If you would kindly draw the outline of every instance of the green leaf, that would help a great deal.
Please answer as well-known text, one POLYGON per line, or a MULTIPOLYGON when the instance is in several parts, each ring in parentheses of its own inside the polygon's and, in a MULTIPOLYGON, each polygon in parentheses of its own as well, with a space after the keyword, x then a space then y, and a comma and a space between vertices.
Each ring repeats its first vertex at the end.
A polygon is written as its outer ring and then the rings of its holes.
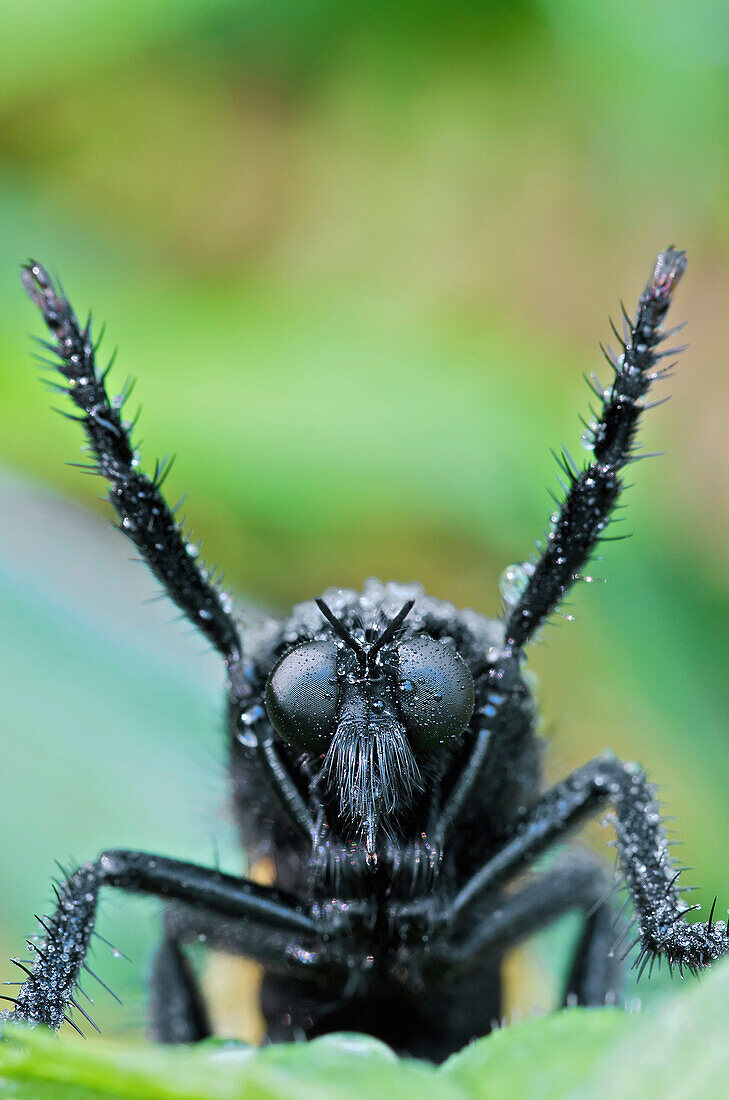
POLYGON ((604 1057, 605 1052, 631 1025, 631 1019, 620 1009, 589 1010, 575 1008, 499 1030, 486 1039, 473 1044, 449 1060, 443 1071, 446 1078, 464 1087, 465 1095, 485 1098, 511 1096, 529 1098, 563 1097, 571 1087, 584 1079, 604 1057))
MULTIPOLYGON (((0 1049, 0 1083, 6 1096, 32 1097, 36 1100, 78 1100, 94 1097, 155 1100, 232 1100, 237 1097, 296 1100, 316 1100, 320 1098, 378 1100, 389 1095, 420 1100, 425 1090, 434 1087, 435 1070, 428 1065, 399 1060, 385 1045, 364 1036, 331 1036, 306 1044, 295 1044, 256 1050, 237 1044, 207 1043, 196 1049, 114 1045, 101 1042, 87 1045, 65 1044, 42 1030, 27 1031, 9 1028, 0 1049), (29 1091, 10 1091, 16 1082, 29 1091)), ((444 1082, 440 1095, 446 1100, 458 1100, 465 1095, 457 1083, 444 1082)))
POLYGON ((435 1095, 444 1100, 489 1100, 514 1095, 524 1100, 645 1096, 655 1092, 664 1100, 688 1096, 724 1097, 729 1070, 725 1009, 729 996, 729 968, 723 966, 700 983, 691 982, 653 1014, 642 1016, 617 1009, 570 1009, 505 1028, 471 1045, 439 1068, 395 1056, 384 1044, 364 1036, 338 1034, 303 1044, 286 1044, 257 1050, 244 1045, 214 1041, 192 1048, 171 1048, 96 1042, 83 1045, 62 1041, 44 1031, 6 1027, 0 1045, 0 1086, 3 1096, 20 1100, 129 1100, 234 1100, 245 1097, 254 1100, 382 1100, 387 1096, 416 1100, 435 1095))
POLYGON ((498 1031, 451 1058, 442 1071, 445 1078, 464 1087, 466 1095, 487 1100, 512 1096, 525 1100, 593 1100, 655 1096, 665 1100, 693 1097, 709 1100, 727 1096, 729 1077, 726 1006, 729 1001, 729 967, 722 965, 699 981, 691 979, 656 1011, 642 1015, 614 1009, 571 1009, 498 1031))

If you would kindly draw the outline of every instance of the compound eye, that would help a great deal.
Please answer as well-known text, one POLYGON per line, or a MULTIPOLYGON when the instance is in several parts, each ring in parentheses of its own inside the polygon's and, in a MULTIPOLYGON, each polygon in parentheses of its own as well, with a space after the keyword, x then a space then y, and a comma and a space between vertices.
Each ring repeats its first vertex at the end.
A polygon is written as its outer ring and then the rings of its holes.
POLYGON ((282 738, 299 749, 310 752, 322 751, 327 747, 333 731, 338 702, 337 649, 330 641, 314 641, 305 643, 283 656, 269 676, 266 688, 265 703, 270 721, 282 738))
POLYGON ((451 649, 428 637, 417 637, 397 646, 399 673, 396 689, 399 708, 414 747, 419 750, 430 750, 461 733, 472 717, 475 700, 474 684, 469 668, 463 659, 451 649))

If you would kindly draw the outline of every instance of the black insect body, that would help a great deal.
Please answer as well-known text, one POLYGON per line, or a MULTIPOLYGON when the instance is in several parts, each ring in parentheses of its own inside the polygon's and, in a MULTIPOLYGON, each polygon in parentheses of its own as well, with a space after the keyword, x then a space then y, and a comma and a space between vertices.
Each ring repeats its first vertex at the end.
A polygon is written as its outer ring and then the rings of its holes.
POLYGON ((40 920, 40 935, 30 941, 32 960, 8 1017, 57 1028, 78 1003, 73 994, 85 960, 101 886, 145 893, 164 899, 164 938, 155 958, 150 997, 152 1034, 164 1042, 197 1041, 209 1033, 207 1014, 182 945, 203 935, 209 945, 258 960, 265 968, 260 1000, 269 1039, 279 1041, 343 1029, 366 1031, 400 1051, 438 1061, 490 1028, 501 1012, 500 966, 506 951, 570 909, 586 914, 565 992, 571 1001, 589 1006, 620 1000, 621 979, 612 878, 593 857, 569 848, 551 867, 519 879, 531 862, 605 807, 612 807, 620 865, 634 909, 640 970, 660 955, 677 967, 700 970, 727 950, 729 939, 723 920, 689 924, 652 789, 640 769, 606 753, 549 790, 542 790, 534 702, 522 674, 525 647, 564 596, 603 537, 621 489, 622 469, 632 460, 635 434, 648 387, 661 376, 664 315, 685 266, 684 253, 670 249, 659 255, 633 321, 627 319, 618 355, 607 354, 615 376, 606 390, 594 385, 598 406, 583 438, 593 458, 581 471, 563 455, 564 497, 556 505, 548 535, 533 561, 506 572, 504 617, 495 621, 426 596, 419 586, 367 581, 361 593, 333 588, 320 600, 300 604, 282 624, 271 624, 246 653, 230 603, 201 565, 161 494, 162 470, 149 480, 140 470, 129 432, 95 365, 93 340, 39 264, 29 263, 22 280, 52 334, 51 351, 87 437, 95 470, 107 479, 121 526, 171 598, 220 653, 227 668, 231 794, 243 844, 253 857, 270 857, 276 872, 271 886, 138 851, 108 851, 71 874, 59 890, 57 912, 40 920))

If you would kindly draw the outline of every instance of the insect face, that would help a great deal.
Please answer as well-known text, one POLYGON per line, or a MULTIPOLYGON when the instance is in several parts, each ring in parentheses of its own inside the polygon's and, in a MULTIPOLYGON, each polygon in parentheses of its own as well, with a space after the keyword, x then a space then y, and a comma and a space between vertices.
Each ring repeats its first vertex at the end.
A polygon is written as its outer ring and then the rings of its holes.
POLYGON ((339 821, 328 825, 363 842, 369 859, 374 857, 380 826, 393 836, 398 819, 411 808, 413 797, 423 789, 418 757, 461 736, 472 717, 475 697, 473 680, 467 665, 447 639, 439 641, 425 635, 397 639, 414 601, 410 600, 374 639, 360 638, 319 599, 319 609, 334 631, 334 638, 306 641, 283 654, 268 678, 265 691, 266 709, 273 728, 290 746, 319 758, 320 774, 330 802, 337 804, 339 821))

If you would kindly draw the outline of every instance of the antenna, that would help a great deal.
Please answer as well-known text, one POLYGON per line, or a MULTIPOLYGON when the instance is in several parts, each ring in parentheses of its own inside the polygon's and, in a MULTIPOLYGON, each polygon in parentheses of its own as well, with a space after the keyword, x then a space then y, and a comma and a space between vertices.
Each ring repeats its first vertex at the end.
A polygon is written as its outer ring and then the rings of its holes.
POLYGON ((372 665, 373 659, 382 647, 390 641, 394 636, 397 630, 409 613, 414 605, 414 599, 410 599, 401 609, 397 614, 389 623, 386 628, 370 647, 367 653, 367 657, 368 665, 372 665))
POLYGON ((372 672, 375 657, 384 645, 391 641, 398 629, 416 602, 412 599, 406 603, 389 623, 383 632, 367 650, 358 642, 322 599, 317 598, 315 602, 320 611, 333 628, 335 632, 354 652, 362 669, 372 672))
POLYGON ((322 599, 319 598, 315 601, 322 614, 332 626, 335 632, 355 653, 361 666, 366 669, 367 661, 367 654, 362 646, 336 617, 328 606, 322 599))

